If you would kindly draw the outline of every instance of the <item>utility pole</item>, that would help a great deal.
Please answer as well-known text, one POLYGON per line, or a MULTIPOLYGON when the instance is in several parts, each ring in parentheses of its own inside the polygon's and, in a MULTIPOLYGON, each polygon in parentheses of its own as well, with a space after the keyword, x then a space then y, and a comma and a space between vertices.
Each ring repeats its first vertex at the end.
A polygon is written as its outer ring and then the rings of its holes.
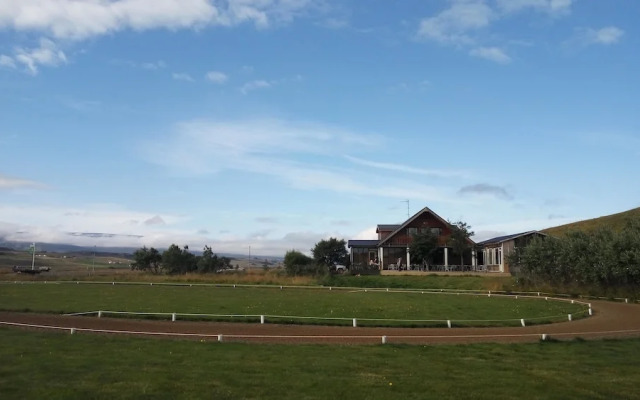
POLYGON ((36 247, 35 242, 29 247, 31 247, 32 253, 32 268, 30 269, 34 270, 35 262, 35 257, 36 247))
POLYGON ((408 203, 407 204, 407 219, 411 218, 410 217, 410 200, 409 199, 401 201, 402 202, 408 203))

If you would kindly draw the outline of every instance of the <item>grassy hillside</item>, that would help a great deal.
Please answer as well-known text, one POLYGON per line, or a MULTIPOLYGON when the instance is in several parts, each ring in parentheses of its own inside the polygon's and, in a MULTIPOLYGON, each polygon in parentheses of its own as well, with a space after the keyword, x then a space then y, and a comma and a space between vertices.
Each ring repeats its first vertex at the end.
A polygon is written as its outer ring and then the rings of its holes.
POLYGON ((567 232, 576 230, 588 232, 593 231, 601 227, 609 227, 615 230, 621 230, 629 219, 640 219, 640 207, 623 212, 597 218, 585 220, 549 228, 542 230, 543 232, 556 237, 565 235, 567 232))

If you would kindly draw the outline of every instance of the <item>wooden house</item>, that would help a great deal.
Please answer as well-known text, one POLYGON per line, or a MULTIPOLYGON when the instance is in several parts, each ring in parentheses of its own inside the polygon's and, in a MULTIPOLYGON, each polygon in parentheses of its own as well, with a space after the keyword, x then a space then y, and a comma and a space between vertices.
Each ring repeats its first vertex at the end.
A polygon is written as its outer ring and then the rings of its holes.
MULTIPOLYGON (((411 262, 410 246, 414 235, 430 230, 438 237, 438 250, 435 256, 434 265, 444 266, 449 271, 449 265, 456 264, 452 257, 452 250, 448 243, 452 230, 452 225, 427 207, 426 207, 401 224, 390 225, 382 224, 377 226, 376 232, 378 236, 377 240, 348 240, 351 264, 355 269, 367 266, 376 266, 380 269, 414 269, 419 267, 411 262)), ((463 264, 475 267, 475 254, 472 250, 464 254, 463 264)), ((470 248, 475 248, 475 243, 469 238, 470 248)))
POLYGON ((537 237, 546 237, 547 235, 538 231, 530 231, 516 234, 497 237, 483 241, 478 243, 478 246, 482 248, 478 255, 479 261, 479 265, 491 272, 499 272, 510 273, 512 272, 509 264, 508 257, 516 248, 524 248, 532 240, 537 237))

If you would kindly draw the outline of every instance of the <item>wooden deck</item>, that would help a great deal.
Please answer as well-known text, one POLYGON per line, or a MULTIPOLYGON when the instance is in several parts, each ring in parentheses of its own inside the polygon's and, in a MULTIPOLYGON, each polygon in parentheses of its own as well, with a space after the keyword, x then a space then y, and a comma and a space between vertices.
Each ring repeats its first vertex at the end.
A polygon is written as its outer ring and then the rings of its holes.
POLYGON ((473 276, 496 277, 507 277, 512 275, 510 273, 488 272, 464 271, 465 272, 453 271, 422 271, 412 270, 408 271, 404 270, 399 271, 395 270, 383 270, 380 275, 387 276, 400 276, 404 275, 411 276, 442 275, 451 276, 473 276))

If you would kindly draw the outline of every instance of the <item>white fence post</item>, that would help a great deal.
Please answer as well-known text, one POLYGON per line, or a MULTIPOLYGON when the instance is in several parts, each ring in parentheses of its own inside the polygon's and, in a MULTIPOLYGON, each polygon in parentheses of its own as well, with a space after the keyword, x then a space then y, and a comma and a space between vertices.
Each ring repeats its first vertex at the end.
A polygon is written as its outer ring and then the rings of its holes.
POLYGON ((572 314, 568 314, 568 321, 572 321, 572 314))
POLYGON ((102 316, 102 311, 98 311, 98 318, 101 318, 102 316))
POLYGON ((522 327, 525 327, 526 326, 525 321, 524 319, 521 319, 521 323, 522 327))
POLYGON ((541 336, 541 340, 544 341, 547 339, 547 334, 542 334, 541 336))
POLYGON ((387 336, 382 336, 381 341, 382 339, 382 344, 386 344, 387 342, 387 336))
POLYGON ((588 312, 591 317, 593 314, 592 309, 593 308, 589 307, 588 312))
POLYGON ((172 313, 172 322, 175 322, 176 320, 176 313, 172 313))
POLYGON ((222 334, 218 334, 218 342, 222 342, 223 340, 223 336, 222 334))
POLYGON ((76 332, 75 328, 71 328, 70 330, 70 334, 72 335, 75 334, 75 330, 76 332))
POLYGON ((353 327, 357 327, 357 319, 355 318, 353 318, 352 323, 353 327))
POLYGON ((451 320, 447 320, 447 324, 448 328, 451 328, 452 327, 451 320))
POLYGON ((262 315, 260 317, 260 323, 263 324, 265 323, 265 317, 266 316, 262 315))

